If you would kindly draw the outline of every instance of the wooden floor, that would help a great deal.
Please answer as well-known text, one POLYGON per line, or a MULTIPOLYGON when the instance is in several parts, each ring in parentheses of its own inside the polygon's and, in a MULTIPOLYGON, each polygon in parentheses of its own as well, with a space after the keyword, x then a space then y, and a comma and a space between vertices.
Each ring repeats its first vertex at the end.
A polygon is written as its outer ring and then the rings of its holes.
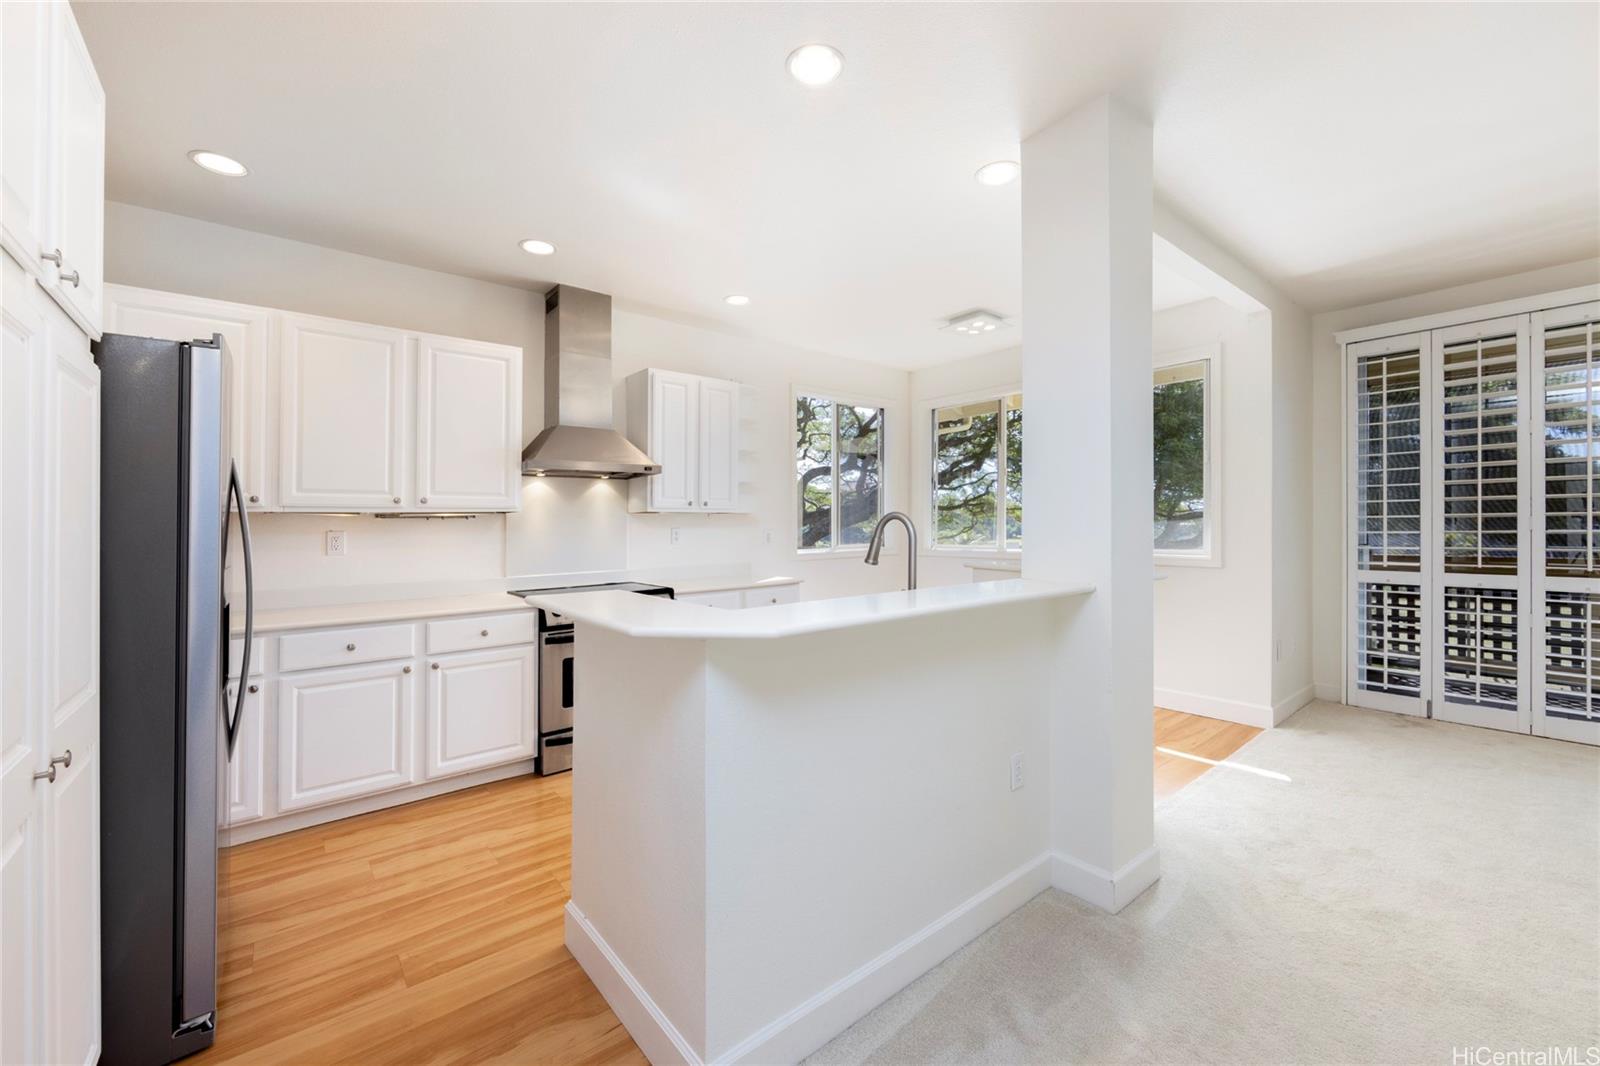
MULTIPOLYGON (((539 1064, 646 1061, 563 943, 563 907, 569 895, 571 775, 518 778, 227 849, 221 858, 219 1022, 215 1046, 190 1062, 234 1061, 319 1066, 332 1063, 393 1064, 491 1062, 539 1064)), ((1156 709, 1156 746, 1214 761, 1225 758, 1260 730, 1156 709)), ((1156 751, 1156 793, 1168 795, 1210 768, 1209 764, 1156 751)))

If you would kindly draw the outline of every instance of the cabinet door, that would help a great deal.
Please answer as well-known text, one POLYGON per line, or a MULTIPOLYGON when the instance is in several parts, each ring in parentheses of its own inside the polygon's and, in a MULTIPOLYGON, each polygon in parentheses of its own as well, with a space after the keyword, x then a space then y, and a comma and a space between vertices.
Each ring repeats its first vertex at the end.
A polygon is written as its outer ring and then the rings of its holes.
POLYGON ((412 743, 414 679, 410 662, 284 675, 277 679, 278 810, 282 812, 312 807, 404 786, 416 780, 412 743))
POLYGON ((46 193, 48 94, 47 74, 52 13, 49 3, 23 1, 0 4, 0 110, 0 199, 0 244, 34 275, 41 275, 44 267, 38 256, 43 248, 46 193))
POLYGON ((48 942, 46 960, 51 1038, 50 1061, 92 1063, 98 1058, 100 1037, 99 704, 99 371, 91 359, 88 338, 57 311, 47 316, 48 364, 45 386, 44 549, 43 629, 46 643, 44 658, 45 751, 63 760, 46 799, 48 942))
POLYGON ((738 456, 739 422, 738 407, 739 385, 734 382, 706 378, 699 381, 698 412, 698 502, 700 508, 709 511, 731 511, 737 509, 739 463, 738 456))
POLYGON ((517 509, 521 485, 521 353, 519 349, 425 335, 418 340, 417 435, 417 509, 440 511, 505 511, 517 509))
POLYGON ((651 510, 666 511, 698 509, 696 492, 698 435, 697 430, 698 380, 695 376, 664 371, 650 371, 649 419, 650 457, 661 465, 661 473, 649 479, 651 510))
MULTIPOLYGON (((0 254, 4 290, 0 300, 0 480, 7 505, 0 509, 0 660, 5 664, 0 673, 0 990, 0 1063, 46 1062, 43 992, 44 934, 44 807, 49 785, 32 777, 48 763, 42 684, 44 649, 40 623, 43 576, 38 554, 43 543, 37 517, 43 512, 43 374, 46 347, 42 320, 34 304, 36 286, 19 265, 0 254)), ((15 7, 0 4, 0 19, 12 19, 15 7)))
POLYGON ((238 462, 249 507, 253 510, 272 510, 276 501, 276 458, 271 445, 269 368, 271 312, 265 309, 182 295, 108 284, 106 288, 106 329, 111 332, 179 341, 210 338, 216 332, 224 336, 232 361, 230 429, 232 456, 238 462))
POLYGON ((490 651, 439 656, 430 660, 425 772, 430 779, 532 757, 535 749, 535 651, 530 645, 490 651))
MULTIPOLYGON (((232 826, 260 819, 265 815, 266 750, 264 740, 268 734, 264 717, 267 702, 263 699, 262 688, 265 682, 258 678, 247 680, 236 745, 227 765, 227 798, 224 826, 232 826)), ((235 679, 224 689, 230 715, 236 703, 239 682, 235 679)))
POLYGON ((285 313, 277 317, 280 383, 280 502, 284 507, 323 510, 390 511, 416 504, 402 496, 406 475, 407 339, 400 331, 285 313))
POLYGON ((50 207, 47 243, 61 251, 62 263, 53 273, 51 290, 73 318, 96 339, 100 336, 103 300, 104 196, 106 97, 69 4, 51 4, 55 22, 53 160, 49 185, 54 199, 50 207))

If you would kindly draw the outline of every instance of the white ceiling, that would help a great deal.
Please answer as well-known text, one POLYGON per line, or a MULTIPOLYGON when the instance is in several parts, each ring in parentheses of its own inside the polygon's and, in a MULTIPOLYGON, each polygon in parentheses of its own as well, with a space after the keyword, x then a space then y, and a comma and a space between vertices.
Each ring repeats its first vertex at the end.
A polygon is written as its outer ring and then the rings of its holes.
POLYGON ((981 188, 971 174, 984 161, 1017 157, 1021 140, 1088 98, 1110 90, 1153 117, 1157 194, 1312 310, 1349 305, 1596 255, 1600 248, 1600 104, 1594 61, 1600 5, 527 4, 79 4, 74 5, 110 98, 108 194, 111 198, 389 259, 536 288, 558 281, 609 291, 631 306, 658 308, 812 348, 910 368, 980 351, 984 341, 936 330, 945 317, 979 306, 1012 316, 1019 312, 1019 187, 981 188), (804 89, 785 75, 786 52, 812 39, 831 42, 847 57, 843 77, 825 90, 804 89), (241 181, 210 176, 184 158, 197 146, 237 155, 253 172, 241 181), (536 260, 515 247, 530 235, 557 243, 558 255, 536 260), (726 308, 722 296, 748 293, 749 307, 726 308))

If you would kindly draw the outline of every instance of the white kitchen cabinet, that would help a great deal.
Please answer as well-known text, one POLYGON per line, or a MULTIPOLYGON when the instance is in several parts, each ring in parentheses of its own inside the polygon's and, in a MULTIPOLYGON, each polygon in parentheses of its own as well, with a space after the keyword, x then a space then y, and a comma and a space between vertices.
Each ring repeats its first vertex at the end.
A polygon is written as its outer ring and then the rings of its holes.
POLYGON ((416 511, 504 511, 517 509, 521 486, 521 350, 507 346, 422 335, 417 346, 416 427, 416 511))
POLYGON ((798 585, 780 585, 750 588, 743 590, 741 595, 742 607, 747 608, 793 603, 798 601, 798 585))
POLYGON ((676 598, 681 602, 726 609, 741 609, 791 603, 798 601, 798 584, 761 584, 759 585, 734 587, 696 592, 679 593, 676 598))
POLYGON ((0 956, 6 991, 0 998, 0 1058, 9 1061, 94 1062, 100 1042, 99 834, 99 373, 90 356, 88 337, 9 255, 4 255, 0 318, 4 328, 4 357, 0 369, 0 472, 7 506, 0 510, 0 648, 7 666, 0 679, 0 788, 0 956))
POLYGON ((106 288, 105 326, 108 332, 180 341, 210 338, 214 333, 223 335, 232 358, 231 419, 232 456, 238 463, 248 506, 253 510, 272 510, 276 505, 275 412, 270 410, 272 312, 267 309, 185 295, 109 284, 106 288))
MULTIPOLYGON (((258 820, 266 814, 265 785, 267 777, 267 749, 265 741, 269 734, 265 714, 269 702, 263 698, 265 682, 253 675, 247 682, 235 746, 228 760, 225 825, 236 825, 258 820)), ((239 681, 233 680, 224 690, 230 715, 237 706, 239 681)))
POLYGON ((414 664, 407 661, 284 675, 278 681, 278 810, 287 812, 405 786, 416 780, 412 743, 415 683, 414 664))
POLYGON ((650 368, 630 376, 626 383, 628 437, 662 467, 659 475, 630 481, 630 510, 634 512, 731 512, 739 510, 740 385, 736 382, 650 368))
POLYGON ((429 661, 425 749, 426 777, 436 778, 534 756, 536 745, 533 710, 535 698, 535 653, 530 646, 436 656, 429 661))
POLYGON ((4 191, 0 209, 0 244, 44 287, 84 332, 97 339, 100 334, 102 305, 105 130, 106 98, 69 4, 25 1, 0 5, 0 72, 4 127, 0 137, 0 184, 4 191))
POLYGON ((309 316, 285 314, 278 316, 280 393, 280 499, 283 507, 319 510, 392 511, 416 508, 416 499, 406 497, 409 381, 407 371, 410 337, 402 331, 309 316))

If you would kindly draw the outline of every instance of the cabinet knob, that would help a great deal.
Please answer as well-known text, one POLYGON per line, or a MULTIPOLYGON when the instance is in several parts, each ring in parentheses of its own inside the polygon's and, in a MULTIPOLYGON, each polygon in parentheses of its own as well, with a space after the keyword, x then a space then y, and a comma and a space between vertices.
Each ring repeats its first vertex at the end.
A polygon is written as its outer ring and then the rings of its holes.
POLYGON ((259 686, 256 684, 249 684, 248 687, 248 692, 253 693, 257 693, 259 690, 259 686))
POLYGON ((72 272, 61 272, 59 275, 61 281, 69 281, 76 289, 80 284, 80 274, 77 270, 72 272))
POLYGON ((424 505, 428 503, 428 498, 425 496, 421 497, 419 502, 424 505))
POLYGON ((34 780, 43 779, 53 783, 57 776, 57 766, 70 767, 72 762, 72 751, 68 748, 63 755, 52 757, 46 770, 34 772, 32 776, 34 780))
POLYGON ((347 651, 352 651, 356 650, 356 645, 353 643, 347 643, 346 648, 347 651))
POLYGON ((433 662, 430 668, 436 671, 440 669, 440 664, 437 662, 433 662))
POLYGON ((410 665, 405 665, 403 668, 403 673, 408 674, 413 673, 413 667, 410 665))
POLYGON ((63 259, 61 249, 57 248, 52 251, 40 253, 40 259, 44 261, 52 263, 59 267, 62 265, 63 259))
POLYGON ((482 629, 480 632, 480 636, 486 637, 489 636, 489 629, 482 629))
POLYGON ((249 501, 252 503, 260 503, 260 496, 257 494, 253 494, 249 496, 249 501))
POLYGON ((401 498, 397 497, 393 497, 393 503, 397 505, 401 503, 401 498))

